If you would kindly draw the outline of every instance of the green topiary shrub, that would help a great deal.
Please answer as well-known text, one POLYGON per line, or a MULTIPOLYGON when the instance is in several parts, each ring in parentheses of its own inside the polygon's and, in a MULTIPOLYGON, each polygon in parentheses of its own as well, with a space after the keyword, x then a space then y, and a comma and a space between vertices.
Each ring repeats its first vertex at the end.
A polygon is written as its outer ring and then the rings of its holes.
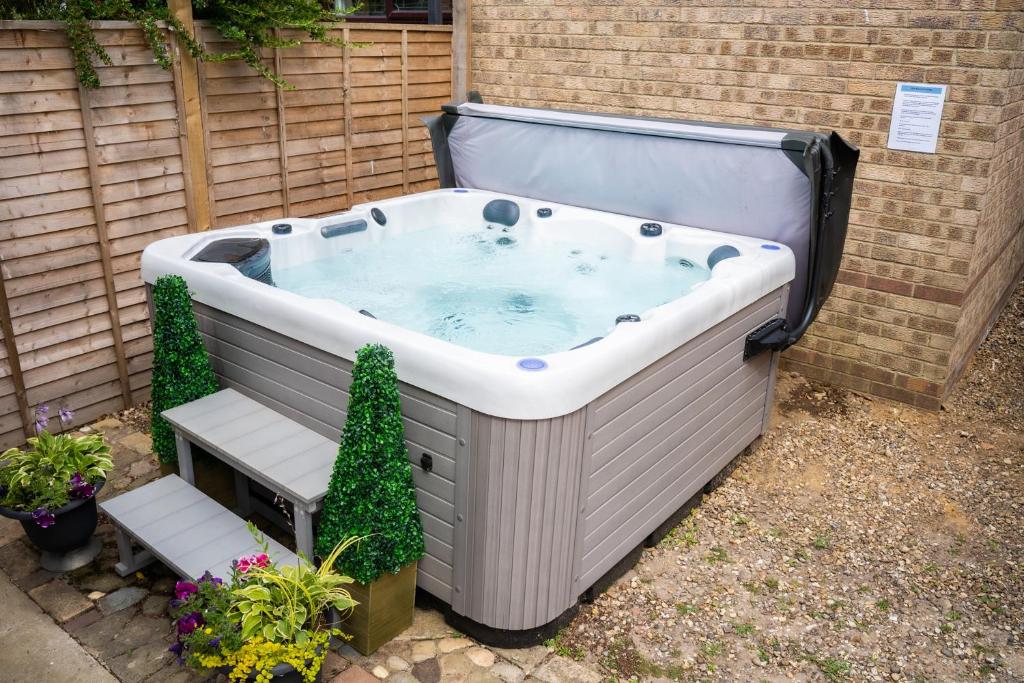
POLYGON ((209 364, 208 356, 199 333, 187 284, 181 276, 167 275, 157 278, 153 288, 154 318, 153 322, 154 354, 152 382, 151 429, 153 448, 162 463, 174 463, 177 459, 174 435, 170 425, 159 415, 162 411, 184 404, 215 392, 219 389, 217 380, 209 364))
POLYGON ((422 527, 416 501, 411 467, 407 457, 399 400, 398 384, 392 352, 383 345, 366 345, 358 351, 353 373, 347 417, 338 454, 322 510, 316 548, 319 555, 327 555, 340 541, 352 537, 363 538, 357 545, 347 550, 338 561, 339 570, 364 584, 369 584, 386 572, 397 573, 402 567, 422 557, 424 550, 422 527))

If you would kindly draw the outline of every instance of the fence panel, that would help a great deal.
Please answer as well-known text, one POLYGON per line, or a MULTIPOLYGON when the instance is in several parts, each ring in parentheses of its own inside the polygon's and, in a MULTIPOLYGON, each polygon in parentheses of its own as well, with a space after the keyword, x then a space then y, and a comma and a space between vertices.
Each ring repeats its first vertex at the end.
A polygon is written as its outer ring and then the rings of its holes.
MULTIPOLYGON (((451 96, 451 27, 351 24, 330 33, 358 45, 350 48, 316 43, 265 55, 264 64, 287 81, 292 89, 278 90, 243 64, 229 62, 200 65, 200 96, 209 169, 210 206, 215 226, 222 227, 288 216, 312 216, 342 211, 351 205, 436 187, 436 176, 427 132, 418 116, 436 112, 451 96)), ((197 21, 206 49, 215 52, 231 49, 212 27, 197 21)), ((280 36, 287 38, 293 34, 285 30, 280 36)))
MULTIPOLYGON (((19 444, 32 429, 33 411, 40 404, 70 407, 78 424, 148 398, 153 353, 144 288, 139 273, 140 252, 153 240, 189 231, 199 202, 208 202, 215 227, 288 216, 312 216, 342 211, 353 204, 436 187, 436 174, 421 114, 436 112, 451 95, 451 27, 349 24, 335 34, 367 45, 348 49, 318 43, 266 55, 266 63, 295 87, 281 92, 242 63, 209 63, 200 65, 200 103, 210 196, 195 196, 185 153, 184 107, 179 67, 167 72, 155 64, 139 30, 128 22, 95 23, 97 40, 109 51, 114 65, 98 67, 102 87, 92 91, 79 87, 63 28, 58 23, 0 21, 0 448, 19 444)), ((211 28, 199 22, 200 37, 214 50, 229 48, 211 28)))
POLYGON ((7 446, 22 440, 21 425, 40 404, 73 408, 79 423, 116 410, 147 394, 150 344, 144 292, 138 271, 139 253, 151 240, 186 231, 187 217, 181 168, 177 105, 173 75, 156 66, 140 32, 127 22, 105 22, 96 29, 97 40, 108 50, 114 65, 98 67, 102 86, 93 92, 78 86, 65 36, 58 24, 5 22, 0 25, 0 252, 6 306, 0 308, 12 341, 5 343, 7 377, 0 381, 0 395, 9 387, 19 404, 14 411, 9 401, 0 397, 0 443, 7 446))

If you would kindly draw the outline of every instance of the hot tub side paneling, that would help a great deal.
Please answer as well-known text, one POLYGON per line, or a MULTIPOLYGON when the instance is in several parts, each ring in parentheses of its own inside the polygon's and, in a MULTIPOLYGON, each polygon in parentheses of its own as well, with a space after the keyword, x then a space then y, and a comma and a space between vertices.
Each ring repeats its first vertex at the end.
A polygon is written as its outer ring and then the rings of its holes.
POLYGON ((539 421, 507 420, 472 411, 466 458, 460 454, 456 514, 466 521, 458 524, 456 545, 454 611, 493 629, 522 630, 544 626, 572 607, 581 595, 681 507, 763 431, 769 405, 776 354, 765 353, 744 362, 743 355, 746 334, 785 311, 788 289, 783 287, 741 310, 575 412, 562 417, 539 421))
MULTIPOLYGON (((224 387, 231 387, 331 439, 338 440, 346 417, 352 362, 206 305, 195 303, 196 316, 214 369, 224 387)), ((400 392, 405 433, 425 535, 426 554, 419 564, 418 585, 447 603, 452 600, 453 533, 455 492, 456 404, 402 382, 400 392), (424 452, 432 457, 432 470, 426 473, 419 463, 424 452)))
POLYGON ((457 612, 491 628, 506 630, 526 630, 550 622, 576 601, 571 576, 580 491, 580 474, 584 447, 585 409, 549 420, 512 420, 471 412, 470 454, 464 471, 466 484, 465 511, 456 510, 466 521, 465 540, 456 541, 456 585, 461 588, 452 607, 457 612))
POLYGON ((577 595, 586 590, 692 497, 763 431, 771 395, 775 356, 767 352, 743 361, 746 334, 786 310, 786 288, 776 291, 736 313, 587 405, 581 518, 577 526, 575 584, 577 595))

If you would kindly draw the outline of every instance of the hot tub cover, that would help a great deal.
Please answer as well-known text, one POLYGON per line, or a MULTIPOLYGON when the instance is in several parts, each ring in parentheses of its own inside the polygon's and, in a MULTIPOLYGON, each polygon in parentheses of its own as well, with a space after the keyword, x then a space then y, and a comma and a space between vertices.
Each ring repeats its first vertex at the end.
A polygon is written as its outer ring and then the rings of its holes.
POLYGON ((467 103, 444 106, 442 115, 424 120, 429 128, 441 186, 482 189, 786 243, 793 250, 797 266, 785 325, 771 342, 772 348, 782 349, 798 341, 829 295, 837 275, 847 229, 854 173, 859 152, 838 135, 755 127, 482 104, 474 92, 467 103))

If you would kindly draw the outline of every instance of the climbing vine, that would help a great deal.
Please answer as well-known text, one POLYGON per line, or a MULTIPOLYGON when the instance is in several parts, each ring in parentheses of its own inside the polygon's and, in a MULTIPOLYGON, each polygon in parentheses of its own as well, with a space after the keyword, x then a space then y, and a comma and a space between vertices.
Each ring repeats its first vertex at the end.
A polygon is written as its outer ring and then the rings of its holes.
POLYGON ((157 63, 165 69, 171 69, 171 57, 161 21, 195 59, 210 62, 241 60, 279 87, 290 88, 289 84, 263 62, 263 50, 301 46, 303 40, 278 36, 278 29, 297 29, 313 41, 345 46, 344 40, 332 37, 327 33, 353 9, 334 10, 332 2, 326 4, 316 0, 192 0, 195 19, 208 19, 223 37, 233 42, 233 48, 225 52, 210 53, 170 11, 165 0, 0 0, 0 19, 37 19, 63 21, 65 25, 79 81, 88 88, 100 87, 100 78, 95 66, 97 62, 112 65, 111 57, 97 40, 90 22, 97 20, 126 20, 135 22, 142 31, 157 63))

